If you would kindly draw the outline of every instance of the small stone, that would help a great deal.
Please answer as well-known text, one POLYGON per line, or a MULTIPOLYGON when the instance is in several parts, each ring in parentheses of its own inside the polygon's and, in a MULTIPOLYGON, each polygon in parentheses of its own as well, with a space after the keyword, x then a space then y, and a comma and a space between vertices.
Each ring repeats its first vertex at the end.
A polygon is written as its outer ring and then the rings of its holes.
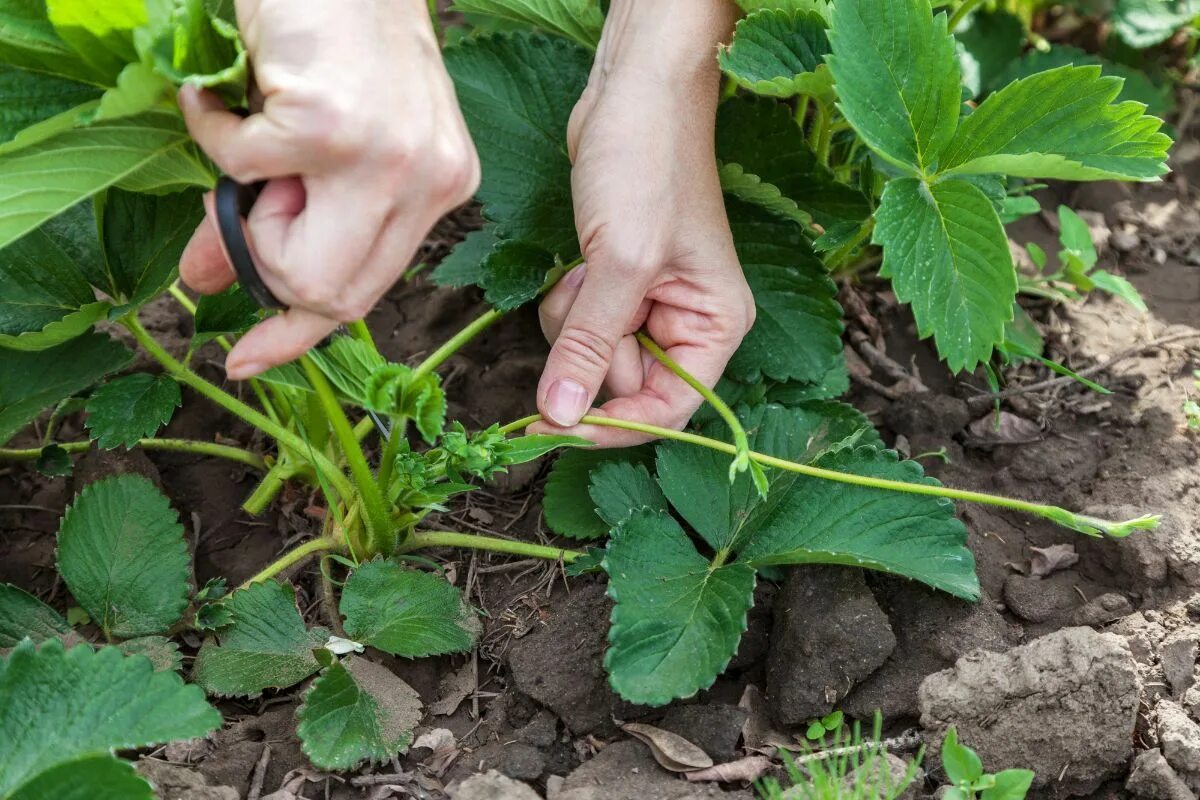
POLYGON ((538 748, 546 748, 552 746, 558 740, 557 720, 554 715, 544 710, 539 710, 532 720, 516 732, 517 738, 521 741, 538 748))
POLYGON ((1137 233, 1121 228, 1112 232, 1108 242, 1116 252, 1126 253, 1133 252, 1140 246, 1141 242, 1137 233))
POLYGON ((746 791, 725 792, 716 784, 690 783, 665 770, 654 760, 648 747, 636 740, 622 740, 605 746, 596 756, 573 771, 565 780, 555 800, 678 800, 753 800, 753 793, 746 791))
POLYGON ((1009 575, 1004 584, 1004 600, 1010 610, 1020 618, 1032 623, 1048 623, 1067 619, 1075 608, 1080 605, 1080 599, 1074 588, 1077 578, 1069 573, 1058 573, 1046 578, 1039 578, 1018 574, 1009 575))
POLYGON ((475 775, 467 779, 456 787, 450 787, 448 792, 452 800, 541 800, 538 794, 526 784, 507 777, 494 770, 475 775))
POLYGON ((205 776, 198 771, 185 767, 151 759, 141 759, 135 766, 138 773, 155 787, 156 796, 173 800, 239 800, 238 790, 228 786, 211 786, 205 776))
POLYGON ((717 763, 729 762, 739 757, 738 744, 743 726, 749 715, 748 710, 732 705, 684 705, 672 707, 657 725, 665 730, 678 734, 699 747, 717 763))
POLYGON ((1080 626, 1103 626, 1134 612, 1133 606, 1129 599, 1118 593, 1106 593, 1095 598, 1075 610, 1072 619, 1072 624, 1080 626))
POLYGON ((1170 766, 1158 748, 1141 752, 1134 760, 1132 769, 1125 785, 1126 789, 1136 796, 1145 800, 1196 800, 1196 796, 1170 766))
POLYGON ((1171 688, 1172 694, 1176 699, 1182 698, 1194 682, 1197 657, 1200 652, 1200 629, 1191 626, 1175 631, 1168 635, 1159 647, 1160 660, 1164 675, 1171 688))
POLYGON ((546 768, 546 759, 544 754, 534 746, 520 742, 506 744, 500 758, 499 770, 512 779, 533 781, 541 777, 546 768))
POLYGON ((1159 743, 1164 757, 1177 774, 1195 791, 1200 784, 1200 725, 1193 721, 1179 704, 1169 700, 1161 700, 1155 708, 1159 743))
POLYGON ((776 598, 773 631, 767 663, 767 696, 778 722, 784 725, 797 725, 830 712, 854 687, 882 665, 895 648, 896 640, 887 618, 867 586, 861 570, 837 566, 794 567, 776 598))

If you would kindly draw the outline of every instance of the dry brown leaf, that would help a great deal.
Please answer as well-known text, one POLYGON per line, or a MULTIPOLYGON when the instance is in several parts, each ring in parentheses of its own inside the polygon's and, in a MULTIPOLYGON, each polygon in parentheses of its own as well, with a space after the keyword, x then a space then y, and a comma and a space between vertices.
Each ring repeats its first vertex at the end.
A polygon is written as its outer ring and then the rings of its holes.
POLYGON ((1070 568, 1080 560, 1073 544, 1057 544, 1043 548, 1031 547, 1030 568, 1030 574, 1035 577, 1046 577, 1058 571, 1070 568))
POLYGON ((765 700, 760 689, 752 684, 748 684, 739 702, 739 707, 747 711, 748 716, 742 727, 743 748, 748 751, 770 754, 774 754, 775 748, 782 747, 791 750, 800 749, 795 740, 774 728, 765 700))
POLYGON ((701 748, 679 735, 647 724, 637 723, 625 723, 620 726, 622 730, 646 744, 657 762, 667 770, 675 772, 684 772, 711 767, 714 762, 701 748))
POLYGON ((477 668, 475 659, 471 658, 462 668, 443 677, 439 686, 439 699, 430 705, 429 709, 432 715, 448 716, 454 714, 460 704, 477 688, 477 668))
POLYGON ((768 771, 772 765, 772 760, 764 756, 750 756, 735 761, 717 765, 709 768, 684 773, 684 777, 689 781, 716 781, 728 783, 744 781, 748 782, 756 780, 768 771))

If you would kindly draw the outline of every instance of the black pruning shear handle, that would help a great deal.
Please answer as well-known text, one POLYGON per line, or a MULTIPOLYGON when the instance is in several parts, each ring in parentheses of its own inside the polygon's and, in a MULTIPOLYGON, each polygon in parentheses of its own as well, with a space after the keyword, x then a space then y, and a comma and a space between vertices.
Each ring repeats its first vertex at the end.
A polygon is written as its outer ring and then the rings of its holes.
POLYGON ((272 293, 261 277, 245 234, 244 222, 266 183, 242 184, 227 176, 222 176, 218 182, 215 194, 215 205, 218 229, 224 249, 231 263, 241 287, 261 308, 275 310, 286 310, 286 306, 272 293))

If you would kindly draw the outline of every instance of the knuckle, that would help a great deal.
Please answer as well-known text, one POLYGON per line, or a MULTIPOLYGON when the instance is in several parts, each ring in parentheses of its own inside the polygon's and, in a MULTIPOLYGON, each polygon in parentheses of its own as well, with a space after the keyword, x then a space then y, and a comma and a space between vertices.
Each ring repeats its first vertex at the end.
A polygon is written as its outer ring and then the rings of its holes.
POLYGON ((606 371, 614 354, 614 344, 604 336, 582 328, 575 327, 564 329, 553 346, 558 356, 570 366, 592 373, 606 371))
POLYGON ((364 132, 367 126, 360 124, 356 108, 349 100, 352 94, 348 92, 327 92, 308 101, 310 108, 309 123, 296 133, 302 144, 321 154, 325 158, 343 160, 359 156, 365 148, 366 140, 364 132))
POLYGON ((451 205, 458 205, 467 201, 475 193, 479 184, 481 171, 478 158, 473 149, 467 146, 454 146, 445 150, 438 160, 437 174, 433 188, 436 200, 451 205))
POLYGON ((293 292, 301 306, 313 310, 332 309, 338 305, 341 301, 336 287, 323 281, 304 281, 294 287, 293 292))

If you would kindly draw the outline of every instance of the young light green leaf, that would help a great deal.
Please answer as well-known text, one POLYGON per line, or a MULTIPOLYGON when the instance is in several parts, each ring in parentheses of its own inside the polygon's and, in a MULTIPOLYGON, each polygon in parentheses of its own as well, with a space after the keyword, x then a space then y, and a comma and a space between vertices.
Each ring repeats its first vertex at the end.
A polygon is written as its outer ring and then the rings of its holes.
POLYGON ((421 719, 421 701, 415 690, 385 667, 351 655, 340 662, 336 661, 317 678, 306 693, 297 715, 299 723, 297 729, 304 752, 316 767, 325 770, 351 770, 363 762, 382 763, 407 750, 412 741, 412 732, 421 719))
POLYGON ((537 459, 560 448, 588 448, 593 446, 592 442, 581 437, 545 434, 532 434, 506 440, 502 446, 497 448, 498 460, 505 466, 526 463, 537 459))
MULTIPOLYGON (((0 144, 10 141, 21 131, 30 126, 99 98, 100 92, 96 87, 70 80, 8 66, 0 66, 0 144)), ((0 9, 0 20, 4 19, 4 11, 0 9)))
POLYGON ((1167 40, 1181 27, 1200 16, 1200 3, 1195 0, 1116 0, 1112 21, 1115 33, 1130 47, 1141 50, 1155 46, 1167 40))
POLYGON ((788 106, 765 98, 735 97, 721 104, 718 111, 716 149, 718 159, 725 164, 736 163, 746 172, 773 186, 821 225, 829 228, 843 221, 862 223, 870 214, 870 207, 862 193, 837 181, 829 170, 823 166, 809 147, 803 132, 795 123, 788 106))
POLYGON ((453 249, 433 271, 431 275, 433 282, 440 286, 457 288, 480 284, 483 279, 485 260, 499 241, 494 226, 488 224, 481 229, 468 234, 464 240, 455 245, 453 249))
POLYGON ((929 186, 916 179, 896 179, 887 183, 876 218, 874 241, 884 247, 884 262, 879 274, 891 278, 898 299, 911 304, 920 337, 934 336, 939 353, 952 371, 970 370, 989 358, 995 345, 1003 340, 1005 324, 1010 320, 1018 283, 1005 233, 993 205, 976 186, 961 180, 945 180, 929 186))
POLYGON ((322 647, 330 634, 323 628, 307 629, 296 607, 294 592, 291 587, 270 580, 236 591, 220 604, 229 611, 232 622, 216 631, 215 638, 206 639, 197 656, 191 678, 212 696, 258 696, 265 688, 285 689, 315 673, 320 667, 312 650, 322 647))
POLYGON ((141 170, 155 166, 156 160, 186 146, 190 141, 185 127, 177 114, 156 111, 82 128, 67 129, 39 142, 7 154, 0 154, 0 249, 87 197, 136 175, 141 170))
POLYGON ((94 84, 90 69, 70 47, 59 37, 49 19, 45 0, 8 0, 0 6, 0 62, 27 70, 94 84))
POLYGON ((566 37, 594 50, 598 44, 604 20, 599 0, 456 0, 451 10, 469 14, 493 17, 509 22, 528 25, 566 37))
POLYGON ((439 576, 404 567, 393 561, 377 560, 361 564, 345 583, 339 607, 345 619, 346 634, 351 638, 392 654, 413 658, 470 650, 480 631, 479 622, 458 589, 439 576))
POLYGON ((145 0, 107 0, 101 4, 87 0, 46 0, 48 17, 58 35, 89 66, 91 79, 102 85, 113 85, 125 64, 139 60, 133 42, 133 31, 148 21, 145 0))
POLYGON ((86 334, 69 342, 38 352, 25 352, 0 348, 0 446, 8 442, 16 433, 45 409, 90 386, 105 376, 126 366, 133 356, 129 351, 109 337, 99 334, 86 334))
POLYGON ((328 345, 313 350, 309 355, 337 390, 352 402, 367 406, 380 413, 389 412, 397 403, 396 394, 411 371, 403 365, 390 365, 370 344, 347 335, 339 335, 332 338, 328 345), (380 370, 390 367, 395 369, 389 373, 386 381, 399 384, 391 389, 386 399, 372 395, 383 394, 382 389, 372 389, 372 384, 381 384, 385 382, 380 370))
POLYGON ((178 671, 182 665, 182 655, 177 644, 164 636, 147 636, 126 640, 116 645, 125 655, 139 655, 148 658, 152 664, 155 671, 178 671))
POLYGON ((813 252, 800 226, 777 218, 757 208, 729 198, 727 205, 736 250, 755 298, 758 318, 727 367, 726 374, 736 380, 752 383, 764 375, 774 380, 818 381, 843 358, 841 309, 835 299, 836 287, 813 252))
POLYGON ((101 449, 132 448, 142 439, 154 436, 160 428, 169 423, 176 409, 183 404, 180 389, 176 381, 169 376, 138 373, 113 380, 96 390, 88 400, 86 425, 92 437, 101 449))
POLYGON ((1017 177, 1054 178, 1068 180, 1153 180, 1168 171, 1165 161, 1172 140, 1160 130, 1162 121, 1144 114, 1144 106, 1133 102, 1114 103, 1121 90, 1121 79, 1103 76, 1099 66, 1065 66, 1024 78, 989 96, 961 125, 942 155, 938 170, 953 174, 1005 174, 1017 177))
POLYGON ((958 743, 957 732, 953 726, 947 730, 942 746, 942 763, 948 779, 955 785, 965 784, 970 785, 981 778, 984 774, 982 763, 977 754, 969 748, 958 743))
POLYGON ((198 300, 194 323, 193 349, 220 336, 239 335, 250 329, 263 318, 262 309, 239 285, 235 284, 219 294, 203 296, 198 300))
POLYGON ((543 501, 543 511, 547 525, 557 534, 578 540, 592 540, 606 536, 611 528, 595 511, 596 504, 590 495, 590 476, 599 465, 612 461, 623 461, 653 465, 654 452, 651 448, 643 446, 624 450, 592 449, 569 450, 556 460, 546 482, 543 501))
POLYGON ((156 72, 149 65, 138 62, 127 64, 116 79, 116 86, 107 90, 102 97, 94 115, 87 121, 91 122, 116 119, 136 115, 151 109, 167 96, 172 87, 168 80, 156 72))
POLYGON ((554 256, 542 248, 523 241, 500 241, 484 260, 479 285, 485 289, 485 299, 500 311, 510 311, 536 298, 545 282, 549 271, 556 265, 554 256))
POLYGON ((58 569, 73 596, 107 636, 132 637, 162 633, 179 620, 187 604, 190 561, 181 525, 167 498, 152 483, 137 474, 106 478, 86 486, 65 513, 58 536, 58 569))
POLYGON ((0 583, 0 648, 13 648, 23 639, 27 637, 37 643, 68 633, 70 629, 65 620, 58 612, 36 598, 17 587, 8 584, 0 583))
POLYGON ((125 303, 139 305, 152 299, 167 289, 176 278, 179 261, 185 247, 205 215, 201 194, 195 190, 159 196, 139 194, 111 188, 97 205, 103 236, 107 266, 106 275, 107 281, 99 286, 109 295, 125 303))
POLYGON ((980 800, 1024 800, 1035 776, 1033 771, 1025 769, 1007 769, 994 775, 994 785, 983 790, 980 796, 980 800))
POLYGON ((613 688, 628 701, 650 705, 663 705, 677 698, 688 697, 711 685, 735 653, 742 633, 746 630, 746 614, 753 601, 755 574, 751 567, 738 563, 714 567, 699 553, 677 522, 664 512, 642 510, 634 513, 615 530, 603 563, 609 578, 608 594, 615 600, 605 661, 613 688))
POLYGON ((571 165, 566 150, 566 128, 571 111, 586 84, 593 56, 586 48, 560 38, 520 33, 511 35, 470 38, 444 50, 444 58, 481 161, 484 178, 476 197, 484 204, 484 214, 505 237, 536 242, 567 262, 580 255, 570 190, 571 165))
POLYGON ((741 165, 732 163, 719 165, 719 176, 722 190, 725 194, 750 204, 759 206, 782 218, 795 222, 807 228, 812 226, 813 220, 810 214, 800 209, 796 202, 782 195, 779 188, 746 171, 741 165))
POLYGON ((835 80, 841 111, 867 145, 884 159, 908 172, 923 173, 931 169, 956 130, 961 108, 961 76, 953 38, 947 31, 946 14, 933 15, 929 0, 839 0, 835 4, 829 37, 832 53, 826 60, 835 80))
POLYGON ((1095 270, 1088 275, 1095 287, 1123 300, 1140 312, 1147 313, 1148 308, 1139 292, 1126 278, 1110 273, 1105 270, 1095 270))
POLYGON ((4 795, 5 800, 42 800, 49 797, 58 800, 155 800, 155 793, 149 783, 139 775, 131 764, 106 754, 88 754, 56 765, 38 774, 9 794, 4 795))
POLYGON ((651 476, 645 464, 614 460, 600 463, 591 472, 589 494, 595 506, 595 512, 610 528, 619 525, 633 513, 644 508, 656 511, 668 511, 668 504, 657 482, 651 476))
POLYGON ((96 650, 84 643, 68 651, 55 639, 36 647, 30 641, 19 644, 6 659, 0 659, 0 797, 7 797, 17 787, 62 764, 88 754, 106 753, 203 736, 221 725, 221 715, 206 703, 199 688, 187 685, 173 672, 155 672, 146 658, 128 657, 112 646, 96 650))
POLYGON ((444 430, 447 407, 447 398, 435 374, 429 379, 422 382, 416 389, 416 396, 412 403, 412 418, 417 429, 426 443, 431 445, 435 443, 444 430))
POLYGON ((813 11, 790 12, 780 9, 764 9, 746 17, 737 23, 732 44, 718 49, 718 61, 723 71, 741 86, 757 94, 785 98, 807 91, 803 75, 814 72, 822 64, 829 49, 825 18, 813 11))
POLYGON ((149 28, 138 31, 135 38, 144 60, 149 61, 157 72, 176 84, 189 83, 213 90, 232 106, 244 104, 247 75, 247 57, 234 24, 209 9, 205 0, 176 0, 168 18, 155 20, 149 28))

